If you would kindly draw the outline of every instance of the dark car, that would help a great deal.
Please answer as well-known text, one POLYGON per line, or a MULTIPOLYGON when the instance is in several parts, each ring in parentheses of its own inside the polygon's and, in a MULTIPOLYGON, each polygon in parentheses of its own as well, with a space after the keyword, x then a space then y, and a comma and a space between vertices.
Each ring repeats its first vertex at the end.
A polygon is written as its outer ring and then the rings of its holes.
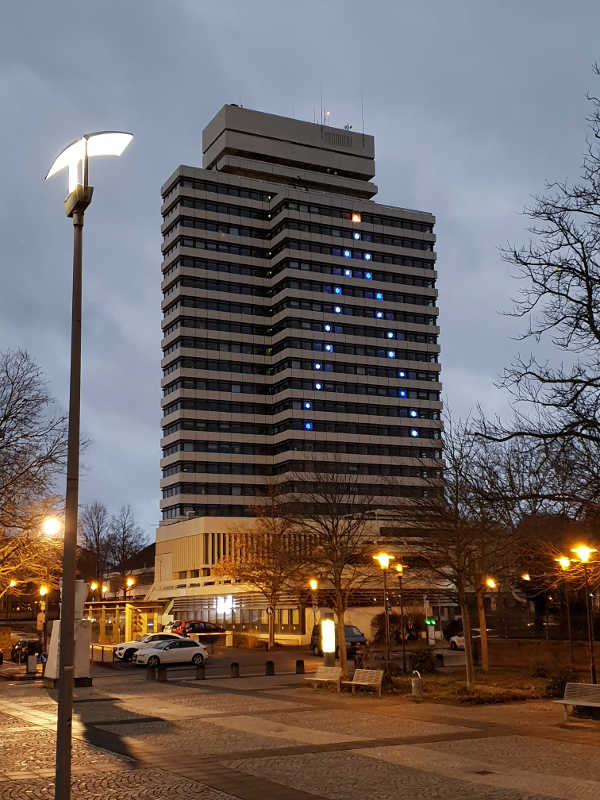
POLYGON ((171 629, 171 633, 177 633, 184 636, 188 636, 191 634, 199 634, 199 642, 204 643, 209 643, 217 641, 224 638, 218 635, 225 633, 225 629, 213 623, 205 621, 184 620, 174 624, 171 629))
POLYGON ((11 661, 19 663, 26 663, 28 655, 40 655, 42 651, 41 642, 37 639, 20 639, 12 647, 10 655, 11 661))
MULTIPOLYGON (((345 625, 344 627, 347 656, 353 658, 356 652, 357 646, 366 644, 366 639, 362 632, 354 626, 350 625, 345 625)), ((312 632, 310 646, 311 651, 316 655, 323 655, 321 648, 321 631, 319 625, 314 625, 312 632)), ((336 629, 336 642, 337 640, 337 627, 336 629)))

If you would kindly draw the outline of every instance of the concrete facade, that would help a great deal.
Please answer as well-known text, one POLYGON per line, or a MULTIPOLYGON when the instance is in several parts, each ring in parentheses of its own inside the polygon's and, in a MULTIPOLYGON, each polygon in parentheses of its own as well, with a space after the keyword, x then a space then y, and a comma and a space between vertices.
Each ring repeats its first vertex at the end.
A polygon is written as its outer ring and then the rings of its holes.
POLYGON ((374 140, 372 136, 225 105, 203 131, 203 167, 179 166, 162 186, 163 398, 162 519, 157 534, 156 571, 153 599, 168 582, 187 592, 215 583, 209 570, 227 550, 230 532, 252 515, 249 508, 273 481, 293 492, 295 476, 313 471, 354 473, 381 508, 390 502, 389 478, 393 478, 395 497, 421 495, 427 479, 423 472, 441 466, 440 394, 434 220, 429 213, 376 203, 374 140))

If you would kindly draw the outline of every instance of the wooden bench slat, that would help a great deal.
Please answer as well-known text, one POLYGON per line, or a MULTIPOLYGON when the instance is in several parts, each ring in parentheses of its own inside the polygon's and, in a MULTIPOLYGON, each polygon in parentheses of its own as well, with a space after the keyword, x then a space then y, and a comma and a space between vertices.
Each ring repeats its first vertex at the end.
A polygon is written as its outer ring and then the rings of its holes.
POLYGON ((563 705, 565 720, 568 720, 568 706, 574 707, 578 706, 585 707, 600 707, 600 685, 579 683, 566 683, 563 698, 555 700, 556 703, 563 705))

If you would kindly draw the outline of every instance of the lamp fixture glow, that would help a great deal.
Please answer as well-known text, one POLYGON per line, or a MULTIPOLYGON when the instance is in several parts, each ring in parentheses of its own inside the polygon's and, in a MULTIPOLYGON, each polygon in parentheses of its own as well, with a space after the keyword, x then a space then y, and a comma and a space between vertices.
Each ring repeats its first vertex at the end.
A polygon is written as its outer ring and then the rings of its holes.
POLYGON ((59 532, 61 528, 61 522, 57 518, 51 517, 47 517, 42 524, 42 529, 43 533, 47 536, 56 536, 59 532))
POLYGON ((320 382, 316 382, 314 385, 315 390, 319 391, 320 390, 322 389, 322 385, 320 382))
POLYGON ((9 583, 9 588, 15 588, 17 584, 15 580, 13 579, 11 579, 9 583))
POLYGON ((521 579, 525 581, 530 581, 531 579, 530 574, 526 572, 521 575, 521 579))
POLYGON ((491 589, 495 589, 497 587, 497 583, 496 582, 492 577, 488 577, 485 582, 486 586, 491 589))
POLYGON ((350 258, 351 256, 351 250, 347 249, 346 248, 343 252, 343 256, 346 258, 350 258))
POLYGON ((355 231, 353 235, 353 238, 356 240, 360 240, 361 236, 360 232, 356 231, 355 231))
POLYGON ((108 586, 103 584, 101 588, 102 595, 103 594, 105 594, 108 590, 109 587, 108 586))
POLYGON ((390 564, 391 560, 395 559, 395 556, 384 552, 380 552, 379 554, 373 556, 373 559, 377 561, 382 569, 388 569, 390 564))
POLYGON ((42 597, 46 596, 48 592, 48 588, 44 585, 42 585, 41 587, 40 585, 39 593, 42 597))
POLYGON ((394 566, 397 573, 401 576, 402 576, 406 565, 402 564, 403 563, 399 563, 394 566))
POLYGON ((337 315, 338 314, 342 312, 342 308, 339 306, 334 306, 334 311, 337 315))
POLYGON ((107 131, 85 134, 80 138, 68 145, 56 158, 45 177, 45 181, 67 167, 69 176, 69 193, 73 191, 78 184, 84 184, 86 179, 84 172, 84 163, 86 158, 98 156, 120 156, 133 138, 133 134, 124 132, 107 131))
POLYGON ((384 315, 382 311, 376 311, 376 313, 375 315, 377 319, 382 319, 384 315))
POLYGON ((355 223, 360 223, 361 221, 361 214, 358 212, 352 212, 352 222, 355 223))
POLYGON ((132 577, 128 577, 126 581, 126 584, 128 588, 131 588, 135 583, 135 579, 132 577))
POLYGON ((96 582, 92 582, 90 585, 90 589, 93 593, 94 592, 98 589, 98 585, 96 582))
POLYGON ((309 586, 311 590, 312 591, 316 591, 318 587, 318 581, 314 578, 309 580, 309 586))
POLYGON ((555 559, 558 563, 563 571, 569 568, 572 560, 565 556, 562 556, 556 559, 555 559))
POLYGON ((324 325, 324 331, 327 332, 331 332, 331 324, 327 323, 325 324, 324 325))
POLYGON ((584 545, 581 545, 576 548, 573 548, 572 551, 578 556, 579 560, 583 563, 588 563, 591 553, 597 552, 595 548, 590 548, 584 545))

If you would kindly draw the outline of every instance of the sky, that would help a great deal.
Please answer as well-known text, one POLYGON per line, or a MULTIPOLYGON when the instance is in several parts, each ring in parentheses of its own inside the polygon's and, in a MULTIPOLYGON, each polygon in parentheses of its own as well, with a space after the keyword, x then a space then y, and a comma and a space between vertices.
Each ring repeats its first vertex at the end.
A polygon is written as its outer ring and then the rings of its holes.
POLYGON ((213 4, 198 0, 104 0, 100 3, 24 0, 4 6, 0 31, 0 160, 0 229, 3 241, 0 292, 0 349, 25 347, 44 370, 59 408, 68 406, 72 227, 61 205, 67 192, 65 173, 44 184, 42 178, 61 148, 87 131, 130 130, 136 135, 122 159, 95 159, 89 170, 95 198, 85 217, 84 262, 82 433, 91 440, 83 457, 80 502, 103 501, 112 511, 129 502, 150 540, 159 518, 160 400, 160 186, 179 164, 201 166, 201 130, 225 102, 311 121, 323 95, 333 126, 361 128, 361 97, 364 103, 365 131, 375 136, 378 201, 435 213, 444 395, 456 416, 465 416, 477 402, 490 414, 510 415, 509 397, 495 383, 516 352, 529 353, 532 346, 515 340, 522 325, 505 315, 519 287, 498 251, 505 243, 527 241, 527 222, 520 212, 551 178, 578 177, 585 144, 588 90, 600 94, 592 64, 600 58, 598 0, 453 0, 317 1, 225 0, 213 4))

